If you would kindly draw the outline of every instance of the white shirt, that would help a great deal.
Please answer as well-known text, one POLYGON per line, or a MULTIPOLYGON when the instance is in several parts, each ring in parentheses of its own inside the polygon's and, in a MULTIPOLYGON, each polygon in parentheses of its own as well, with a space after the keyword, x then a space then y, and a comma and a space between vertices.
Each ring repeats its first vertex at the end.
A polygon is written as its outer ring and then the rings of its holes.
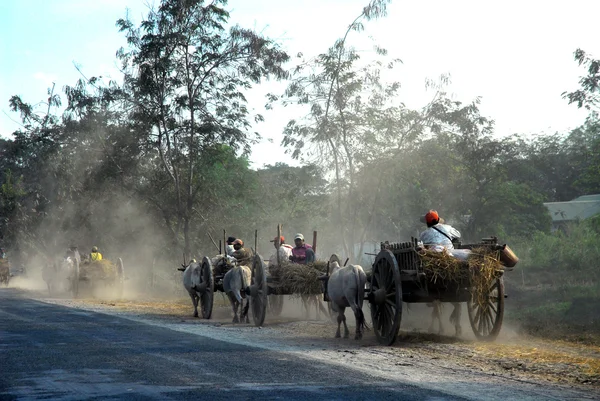
POLYGON ((233 245, 226 245, 225 249, 228 256, 233 256, 233 254, 235 251, 233 245))
MULTIPOLYGON (((292 246, 287 244, 282 244, 279 248, 278 253, 279 251, 279 257, 281 261, 288 261, 290 256, 292 255, 292 246)), ((270 257, 269 262, 269 266, 278 266, 277 253, 277 252, 270 257)))
POLYGON ((461 236, 460 232, 451 226, 444 224, 439 224, 428 228, 420 234, 420 239, 424 245, 440 245, 448 249, 454 249, 453 245, 451 241, 448 237, 452 239, 459 239, 461 236), (449 235, 447 237, 437 230, 439 230, 449 235))

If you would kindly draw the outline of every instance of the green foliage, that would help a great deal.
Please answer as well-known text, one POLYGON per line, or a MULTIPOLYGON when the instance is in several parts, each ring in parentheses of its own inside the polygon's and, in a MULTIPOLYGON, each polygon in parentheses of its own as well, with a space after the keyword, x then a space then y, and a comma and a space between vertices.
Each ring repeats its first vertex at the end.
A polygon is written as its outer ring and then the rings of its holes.
POLYGON ((575 103, 579 108, 584 107, 589 110, 597 109, 597 108, 600 103, 600 60, 595 59, 591 56, 581 49, 577 49, 574 54, 574 57, 580 66, 587 68, 587 75, 580 78, 580 89, 573 92, 565 92, 561 95, 570 102, 569 104, 575 103))

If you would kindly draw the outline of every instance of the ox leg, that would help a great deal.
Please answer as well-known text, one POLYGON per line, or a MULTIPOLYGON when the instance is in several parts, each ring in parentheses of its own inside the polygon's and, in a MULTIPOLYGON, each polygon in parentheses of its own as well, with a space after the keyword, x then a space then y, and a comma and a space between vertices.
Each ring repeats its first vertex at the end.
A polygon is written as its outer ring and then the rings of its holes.
POLYGON ((362 311, 362 310, 357 307, 353 307, 353 310, 356 322, 356 325, 355 340, 359 340, 362 339, 363 334, 362 329, 364 325, 364 315, 362 311))
POLYGON ((345 308, 338 308, 337 325, 338 323, 337 330, 335 336, 335 338, 340 338, 341 336, 340 327, 343 320, 344 322, 345 317, 344 316, 344 312, 345 308))
POLYGON ((428 329, 429 332, 432 333, 434 332, 434 325, 436 314, 436 307, 435 303, 430 303, 432 304, 428 304, 428 306, 432 307, 431 320, 431 322, 428 329))
POLYGON ((232 322, 233 323, 239 323, 238 312, 239 302, 238 302, 236 297, 235 296, 232 292, 228 292, 227 295, 230 301, 230 302, 234 316, 232 322))
POLYGON ((246 297, 246 303, 244 308, 243 309, 242 321, 246 320, 245 321, 245 323, 250 323, 249 319, 249 315, 248 313, 250 304, 249 299, 250 298, 246 297), (245 320, 244 318, 245 316, 245 320))
POLYGON ((197 306, 198 308, 198 302, 199 298, 196 293, 191 293, 189 294, 192 300, 194 309, 194 313, 193 315, 194 317, 198 317, 198 311, 197 306))
POLYGON ((434 326, 436 320, 438 321, 439 327, 438 334, 441 335, 445 332, 444 331, 441 315, 441 304, 439 300, 435 300, 432 304, 433 309, 431 317, 432 319, 431 324, 429 328, 429 331, 433 333, 435 331, 434 326))
POLYGON ((304 312, 304 316, 305 320, 308 320, 309 318, 310 305, 308 300, 308 296, 306 295, 302 295, 301 298, 302 303, 304 312))
POLYGON ((345 339, 349 338, 349 330, 346 321, 345 313, 344 312, 342 316, 343 320, 342 320, 344 327, 344 337, 345 339))
POLYGON ((455 329, 455 336, 459 338, 462 334, 462 330, 460 322, 461 318, 462 311, 461 304, 459 303, 452 303, 454 307, 454 309, 451 315, 450 316, 450 323, 454 325, 455 329))

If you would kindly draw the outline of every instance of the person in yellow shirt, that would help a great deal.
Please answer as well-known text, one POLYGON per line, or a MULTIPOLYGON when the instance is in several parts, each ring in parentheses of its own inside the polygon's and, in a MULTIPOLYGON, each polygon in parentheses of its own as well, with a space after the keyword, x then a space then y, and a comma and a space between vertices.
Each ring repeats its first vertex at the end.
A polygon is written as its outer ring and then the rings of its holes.
POLYGON ((98 247, 97 246, 93 246, 90 255, 90 261, 92 262, 102 260, 102 254, 98 251, 98 247))

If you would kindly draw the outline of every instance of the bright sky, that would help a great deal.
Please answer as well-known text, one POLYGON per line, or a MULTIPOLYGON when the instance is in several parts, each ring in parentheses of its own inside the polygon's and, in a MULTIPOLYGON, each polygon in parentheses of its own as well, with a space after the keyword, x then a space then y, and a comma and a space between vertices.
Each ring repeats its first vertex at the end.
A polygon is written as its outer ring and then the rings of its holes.
MULTIPOLYGON (((402 83, 401 98, 409 107, 422 107, 431 95, 424 90, 425 79, 450 74, 452 78, 450 89, 456 99, 466 102, 481 95, 483 114, 495 119, 497 135, 564 131, 582 124, 587 114, 560 98, 563 91, 576 89, 578 79, 584 72, 573 59, 573 51, 579 47, 600 59, 600 44, 595 19, 600 13, 600 0, 551 1, 533 0, 411 0, 393 0, 386 18, 367 24, 367 31, 359 35, 370 35, 393 56, 403 60, 396 73, 396 79, 402 83)), ((118 79, 114 52, 124 43, 123 35, 116 30, 115 23, 129 7, 133 21, 140 21, 150 0, 1 0, 0 9, 0 135, 7 138, 19 126, 10 119, 18 120, 18 116, 9 111, 8 100, 12 94, 21 95, 25 101, 35 103, 47 97, 46 91, 55 81, 57 89, 73 84, 80 76, 72 64, 76 62, 87 76, 108 75, 118 79)), ((292 54, 315 55, 325 51, 345 30, 347 26, 360 12, 368 0, 232 0, 228 5, 234 23, 254 28, 279 41, 292 54)), ((264 112, 266 121, 255 127, 266 139, 255 147, 251 159, 258 166, 279 161, 291 162, 279 145, 284 125, 298 115, 279 109, 274 112, 264 112)), ((257 87, 249 97, 251 108, 263 112, 264 93, 283 88, 275 83, 257 87)), ((371 50, 359 36, 353 36, 359 49, 371 50)))

